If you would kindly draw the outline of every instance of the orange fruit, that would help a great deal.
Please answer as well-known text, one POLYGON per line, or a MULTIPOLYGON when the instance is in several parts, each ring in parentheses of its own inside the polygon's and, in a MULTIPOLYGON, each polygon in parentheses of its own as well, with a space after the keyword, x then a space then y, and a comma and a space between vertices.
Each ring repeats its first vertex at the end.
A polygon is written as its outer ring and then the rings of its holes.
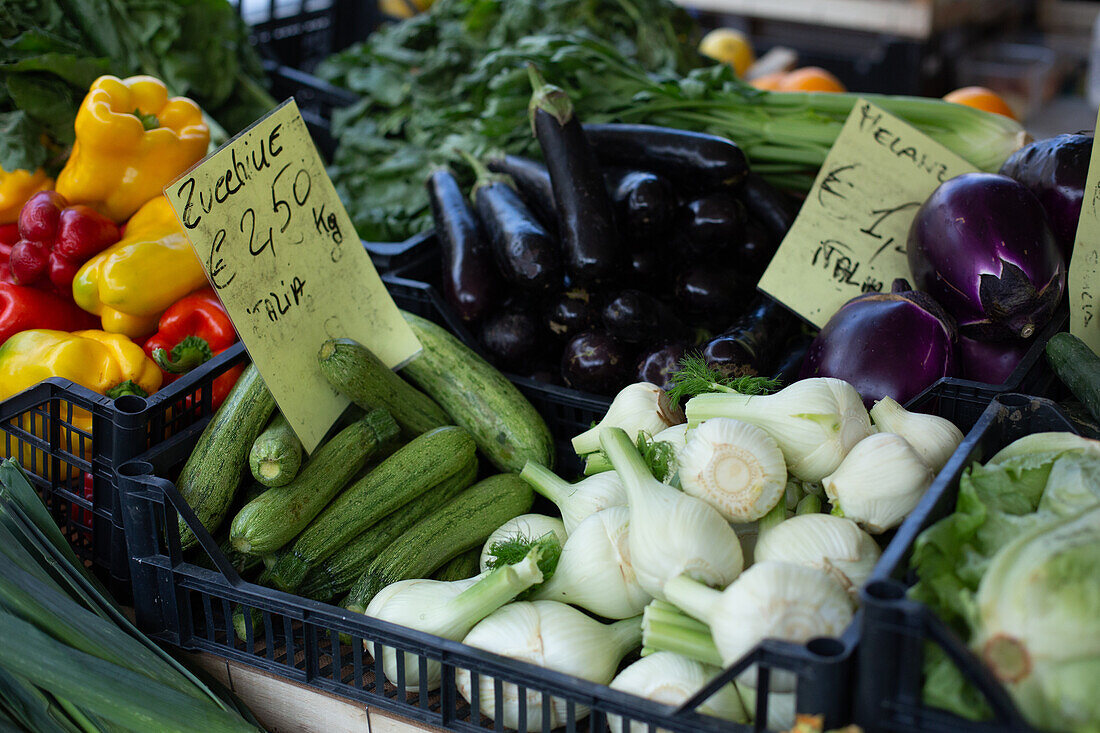
POLYGON ((750 81, 749 84, 758 89, 770 91, 778 90, 781 83, 787 75, 788 72, 778 71, 766 74, 750 81))
POLYGON ((1003 98, 988 88, 977 86, 969 86, 952 91, 942 98, 946 101, 972 107, 984 111, 1003 115, 1015 120, 1016 116, 1003 98))
POLYGON ((803 67, 790 72, 783 78, 778 87, 778 91, 793 92, 847 92, 845 86, 832 74, 828 71, 819 67, 803 67))

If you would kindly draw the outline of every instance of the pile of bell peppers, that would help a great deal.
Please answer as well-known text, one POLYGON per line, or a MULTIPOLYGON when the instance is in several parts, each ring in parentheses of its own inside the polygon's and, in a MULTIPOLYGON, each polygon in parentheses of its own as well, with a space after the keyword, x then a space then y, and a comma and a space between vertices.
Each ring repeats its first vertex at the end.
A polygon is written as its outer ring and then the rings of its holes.
MULTIPOLYGON (((75 119, 75 142, 55 178, 48 170, 0 172, 0 399, 7 398, 49 377, 65 378, 105 396, 148 395, 231 346, 238 339, 228 315, 208 284, 202 267, 162 191, 165 186, 207 155, 211 132, 198 105, 185 97, 170 97, 163 81, 145 75, 124 79, 103 75, 91 85, 75 119)), ((222 402, 242 370, 235 368, 218 377, 209 387, 215 408, 222 402)), ((74 433, 90 434, 91 416, 79 411, 70 422, 74 433)))

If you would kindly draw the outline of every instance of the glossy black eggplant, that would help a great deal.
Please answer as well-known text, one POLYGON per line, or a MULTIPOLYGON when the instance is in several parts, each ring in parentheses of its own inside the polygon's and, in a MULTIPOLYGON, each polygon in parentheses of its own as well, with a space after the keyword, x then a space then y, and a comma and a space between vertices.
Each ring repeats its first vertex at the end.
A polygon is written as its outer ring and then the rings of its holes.
POLYGON ((484 316, 496 303, 502 284, 485 234, 454 176, 448 169, 434 171, 426 183, 437 237, 440 244, 442 259, 442 288, 444 296, 464 321, 473 322, 484 316))
POLYGON ((489 236, 491 247, 500 271, 505 279, 526 291, 546 291, 558 285, 562 277, 562 267, 560 250, 553 237, 526 205, 510 182, 498 175, 491 174, 480 162, 468 157, 478 177, 472 192, 478 215, 489 236))
POLYGON ((639 358, 635 377, 639 381, 649 382, 658 386, 667 391, 673 387, 672 375, 680 369, 680 362, 686 354, 688 346, 686 342, 678 341, 661 346, 644 353, 639 358))
POLYGON ((798 210, 787 197, 769 184, 757 174, 748 174, 740 190, 740 196, 750 214, 761 222, 777 242, 781 241, 793 223, 798 210))
POLYGON ((784 386, 788 385, 798 379, 799 373, 807 352, 814 339, 814 335, 802 333, 795 336, 788 341, 782 350, 775 365, 773 376, 784 386))
POLYGON ((633 348, 603 331, 587 331, 575 336, 566 346, 562 355, 561 368, 562 376, 567 386, 584 391, 607 395, 614 394, 629 382, 633 375, 633 348))
POLYGON ((519 156, 506 155, 501 157, 491 158, 486 161, 489 170, 511 177, 525 202, 542 223, 552 232, 557 232, 557 215, 550 177, 546 167, 537 161, 519 156))
POLYGON ((735 186, 744 180, 749 171, 748 163, 743 152, 733 141, 718 136, 650 125, 632 124, 594 124, 584 126, 584 131, 600 159, 609 164, 647 169, 665 175, 677 185, 693 191, 706 191, 725 186, 735 186))
POLYGON ((744 205, 728 191, 716 191, 691 201, 681 208, 677 220, 677 234, 679 245, 688 257, 695 259, 718 260, 738 247, 743 239, 747 216, 744 205))
POLYGON ((598 311, 593 301, 593 297, 586 289, 577 287, 565 290, 549 299, 544 309, 544 327, 554 338, 565 340, 580 332, 588 329, 594 325, 598 311))
POLYGON ((702 351, 703 358, 714 368, 726 376, 758 375, 771 374, 778 354, 797 322, 797 318, 777 302, 764 295, 756 295, 747 311, 743 314, 721 335, 707 342, 702 351))
POLYGON ((565 264, 570 274, 580 282, 597 282, 615 276, 623 258, 614 218, 614 209, 597 160, 574 113, 572 104, 563 90, 545 83, 532 68, 533 95, 530 106, 534 129, 550 175, 558 218, 558 230, 565 264))
POLYGON ((683 338, 687 329, 670 307, 647 293, 633 288, 612 294, 607 302, 601 310, 601 321, 607 332, 616 338, 629 343, 658 342, 674 338, 683 338))
POLYGON ((672 279, 669 269, 662 260, 658 252, 652 249, 635 249, 628 254, 625 282, 633 286, 658 295, 668 290, 668 285, 672 279))
POLYGON ((730 325, 747 304, 755 293, 753 285, 733 269, 704 266, 692 266, 681 272, 677 278, 674 290, 677 307, 692 323, 712 329, 723 329, 730 325))
POLYGON ((742 274, 755 281, 763 274, 778 248, 779 240, 770 233, 762 224, 750 217, 744 227, 741 239, 730 253, 728 261, 737 266, 742 274))
POLYGON ((676 200, 671 183, 662 176, 646 171, 616 169, 606 174, 607 183, 615 209, 620 234, 624 236, 632 249, 637 249, 643 245, 648 245, 667 235, 676 211, 676 200))
POLYGON ((480 333, 480 339, 494 364, 503 369, 514 370, 531 367, 540 345, 540 329, 536 318, 524 310, 509 309, 488 316, 483 322, 480 333))

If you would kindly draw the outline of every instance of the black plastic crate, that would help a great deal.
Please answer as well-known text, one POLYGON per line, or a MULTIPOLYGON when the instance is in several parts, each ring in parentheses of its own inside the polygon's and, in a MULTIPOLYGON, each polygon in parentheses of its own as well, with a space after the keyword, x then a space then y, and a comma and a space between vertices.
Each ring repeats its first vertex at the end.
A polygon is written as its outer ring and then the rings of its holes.
POLYGON ((0 403, 0 428, 3 432, 5 455, 18 459, 43 497, 46 505, 73 545, 79 557, 102 571, 115 589, 129 589, 129 563, 114 484, 117 466, 212 413, 210 386, 215 378, 248 359, 240 342, 149 397, 126 396, 113 400, 63 378, 50 378, 0 403))
POLYGON ((915 510, 908 516, 881 557, 861 594, 863 606, 855 721, 869 733, 982 733, 996 731, 1034 731, 1025 721, 1004 689, 961 639, 926 606, 906 598, 907 588, 916 581, 908 565, 916 537, 926 528, 954 511, 961 473, 976 461, 983 461, 1018 438, 1035 432, 1054 431, 1078 432, 1071 421, 1049 400, 1018 394, 1007 394, 996 397, 947 463, 915 510), (994 714, 993 721, 976 723, 927 705, 922 700, 924 648, 928 641, 939 646, 987 700, 994 714))
POLYGON ((262 0, 256 3, 245 0, 230 0, 250 29, 250 40, 264 58, 309 72, 322 60, 331 54, 367 37, 383 19, 375 2, 356 0, 262 0))
POLYGON ((332 85, 305 72, 272 62, 265 62, 264 67, 271 84, 271 94, 278 102, 293 96, 315 144, 326 160, 331 160, 337 144, 332 135, 331 126, 333 110, 354 105, 358 100, 357 95, 332 85))

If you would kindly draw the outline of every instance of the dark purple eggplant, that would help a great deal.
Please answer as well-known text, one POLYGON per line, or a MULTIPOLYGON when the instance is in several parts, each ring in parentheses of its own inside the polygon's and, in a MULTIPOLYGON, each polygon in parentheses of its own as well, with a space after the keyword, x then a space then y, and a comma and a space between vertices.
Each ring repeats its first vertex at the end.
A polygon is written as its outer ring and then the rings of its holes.
POLYGON ((682 338, 687 329, 675 314, 671 308, 651 295, 639 290, 629 289, 612 294, 601 311, 601 321, 606 331, 614 337, 629 343, 656 342, 674 338, 682 338))
POLYGON ((783 239, 793 223, 798 209, 789 198, 774 188, 758 175, 750 173, 746 178, 740 190, 741 199, 752 216, 762 222, 777 243, 783 239))
POLYGON ((1006 160, 999 172, 1018 181, 1036 195, 1046 212, 1049 224, 1059 244, 1065 261, 1069 262, 1081 212, 1086 177, 1093 145, 1093 137, 1085 134, 1065 134, 1034 142, 1017 151, 1006 160))
POLYGON ((561 368, 563 378, 568 387, 598 394, 609 395, 615 393, 629 382, 633 374, 633 348, 603 331, 588 331, 577 335, 566 345, 562 355, 561 368))
POLYGON ((625 282, 633 286, 655 294, 659 294, 667 289, 667 285, 671 278, 669 269, 662 261, 659 253, 651 249, 636 249, 629 253, 625 282))
POLYGON ((564 340, 592 327, 597 319, 598 310, 593 301, 593 297, 585 288, 570 288, 549 299, 544 311, 544 326, 554 337, 564 340))
POLYGON ((702 354, 705 361, 724 376, 730 377, 763 375, 772 373, 779 352, 797 323, 797 318, 779 303, 764 295, 758 294, 744 313, 722 334, 708 341, 703 347, 702 354))
POLYGON ((511 177, 525 202, 546 228, 552 232, 557 232, 557 215, 550 178, 546 167, 536 161, 519 156, 505 155, 505 156, 487 159, 487 166, 491 171, 511 177))
POLYGON ((1033 342, 1027 339, 1015 339, 1007 341, 979 341, 960 335, 958 341, 958 350, 959 373, 964 379, 998 385, 1004 384, 1028 351, 1033 342))
POLYGON ((800 377, 835 377, 853 384, 868 408, 887 395, 903 405, 941 378, 956 375, 956 347, 957 335, 954 322, 944 309, 927 293, 912 290, 908 282, 900 279, 894 281, 891 292, 860 295, 845 303, 830 319, 811 344, 800 372, 800 377))
POLYGON ((660 175, 646 171, 628 170, 616 170, 605 174, 616 213, 619 230, 633 249, 652 244, 667 234, 672 223, 676 208, 676 199, 669 181, 660 175))
POLYGON ((561 255, 558 246, 549 232, 536 218, 510 183, 502 176, 490 173, 485 166, 471 156, 466 156, 478 177, 472 192, 479 218, 487 232, 498 267, 505 279, 527 291, 546 291, 559 285, 562 277, 561 255))
POLYGON ((558 230, 566 267, 571 275, 582 283, 597 282, 615 276, 621 266, 622 254, 614 219, 614 209, 603 178, 602 172, 566 93, 559 88, 545 83, 534 69, 530 67, 534 92, 530 105, 534 129, 550 176, 558 218, 558 230))
POLYGON ((755 293, 754 286, 733 269, 703 266, 694 266, 685 270, 677 277, 674 290, 676 305, 692 323, 712 329, 723 329, 730 325, 755 293))
POLYGON ((744 205, 728 191, 717 191, 691 201, 680 209, 677 219, 677 244, 689 259, 719 260, 738 246, 744 234, 744 229, 747 218, 744 205))
POLYGON ((672 375, 680 370, 680 362, 686 354, 688 346, 686 342, 678 341, 661 346, 644 353, 639 359, 636 374, 636 380, 654 384, 667 391, 673 388, 672 375))
POLYGON ((465 322, 476 322, 494 306, 502 287, 490 247, 476 217, 452 173, 445 168, 432 173, 426 183, 437 237, 442 255, 442 288, 444 296, 465 322))
POLYGON ((511 370, 528 367, 540 348, 540 331, 538 321, 526 310, 508 309, 488 316, 483 322, 480 333, 481 342, 489 354, 494 364, 501 368, 511 370))
POLYGON ((1062 254, 1046 221, 1046 215, 1038 199, 1025 186, 1004 175, 967 172, 940 185, 919 209, 910 227, 907 245, 908 262, 916 287, 930 294, 957 322, 960 334, 980 340, 1001 340, 1030 337, 1048 322, 1063 296, 1066 270, 1062 254))
POLYGON ((694 191, 707 191, 726 186, 737 186, 748 174, 748 163, 741 149, 731 140, 713 135, 657 126, 636 124, 593 124, 584 126, 584 131, 600 159, 609 164, 651 170, 665 176, 678 186, 694 191))
POLYGON ((802 333, 797 335, 788 341, 784 347, 774 368, 774 378, 785 386, 797 380, 808 350, 814 339, 814 335, 802 333))
POLYGON ((740 241, 731 253, 731 260, 745 276, 756 282, 767 268, 779 245, 779 241, 761 224, 751 218, 746 224, 740 241))

